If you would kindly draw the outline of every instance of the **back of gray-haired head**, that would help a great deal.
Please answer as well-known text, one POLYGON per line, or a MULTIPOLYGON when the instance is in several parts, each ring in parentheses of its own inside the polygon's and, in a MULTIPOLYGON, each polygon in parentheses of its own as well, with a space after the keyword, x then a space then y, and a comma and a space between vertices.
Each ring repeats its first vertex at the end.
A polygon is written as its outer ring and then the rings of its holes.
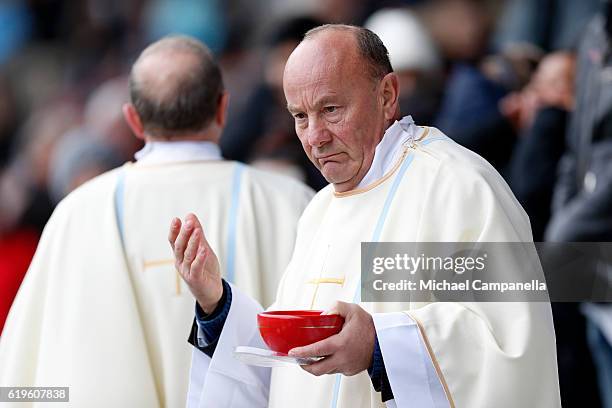
POLYGON ((326 24, 314 28, 308 31, 304 36, 304 40, 312 39, 322 32, 327 32, 331 30, 342 31, 349 31, 354 34, 358 50, 360 55, 366 63, 369 75, 374 80, 379 80, 389 73, 393 71, 390 61, 388 52, 385 46, 378 36, 370 30, 362 27, 342 24, 326 24))
POLYGON ((168 36, 152 44, 142 52, 133 66, 130 74, 129 85, 131 101, 141 119, 145 132, 151 136, 163 138, 200 131, 206 128, 214 119, 223 90, 223 84, 221 71, 210 50, 198 40, 185 36, 168 36))

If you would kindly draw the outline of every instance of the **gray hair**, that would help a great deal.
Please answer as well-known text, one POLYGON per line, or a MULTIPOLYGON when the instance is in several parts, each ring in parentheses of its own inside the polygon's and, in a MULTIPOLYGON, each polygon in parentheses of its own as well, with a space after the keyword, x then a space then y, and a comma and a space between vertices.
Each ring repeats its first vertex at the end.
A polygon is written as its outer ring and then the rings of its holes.
POLYGON ((373 80, 379 80, 389 73, 393 71, 390 61, 388 52, 385 46, 379 37, 369 29, 357 26, 341 24, 326 24, 314 28, 308 31, 304 36, 304 40, 311 39, 319 33, 330 30, 345 31, 351 31, 355 36, 359 53, 367 64, 368 72, 370 76, 373 80))
POLYGON ((168 36, 154 43, 144 50, 133 65, 129 78, 129 88, 131 101, 140 117, 145 131, 152 136, 163 137, 167 133, 179 134, 202 130, 210 124, 217 112, 218 103, 224 89, 221 71, 210 50, 198 40, 185 36, 168 36), (162 89, 156 86, 148 86, 139 75, 135 73, 137 65, 146 57, 159 51, 167 51, 193 57, 194 62, 190 62, 187 67, 177 66, 182 62, 177 62, 175 75, 161 85, 162 89))

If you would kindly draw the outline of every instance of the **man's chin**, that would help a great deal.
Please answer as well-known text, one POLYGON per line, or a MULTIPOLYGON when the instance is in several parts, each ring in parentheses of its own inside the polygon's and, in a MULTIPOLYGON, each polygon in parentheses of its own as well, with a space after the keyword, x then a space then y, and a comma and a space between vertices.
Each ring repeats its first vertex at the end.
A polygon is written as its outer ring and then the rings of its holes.
POLYGON ((327 170, 325 168, 321 169, 321 173, 326 180, 328 182, 334 184, 339 184, 345 182, 346 180, 338 174, 336 172, 327 170))
POLYGON ((325 178, 327 182, 333 184, 336 191, 339 192, 346 191, 350 190, 354 188, 351 178, 341 177, 337 174, 328 174, 322 173, 323 177, 325 178))

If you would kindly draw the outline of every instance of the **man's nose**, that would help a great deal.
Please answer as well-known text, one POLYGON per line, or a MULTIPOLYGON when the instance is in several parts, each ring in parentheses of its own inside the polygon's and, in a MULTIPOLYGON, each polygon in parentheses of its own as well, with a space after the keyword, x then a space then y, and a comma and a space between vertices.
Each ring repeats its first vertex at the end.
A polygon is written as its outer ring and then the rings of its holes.
POLYGON ((320 147, 332 140, 331 139, 331 133, 325 124, 322 120, 313 119, 309 122, 307 133, 308 131, 307 140, 309 145, 313 147, 320 147))

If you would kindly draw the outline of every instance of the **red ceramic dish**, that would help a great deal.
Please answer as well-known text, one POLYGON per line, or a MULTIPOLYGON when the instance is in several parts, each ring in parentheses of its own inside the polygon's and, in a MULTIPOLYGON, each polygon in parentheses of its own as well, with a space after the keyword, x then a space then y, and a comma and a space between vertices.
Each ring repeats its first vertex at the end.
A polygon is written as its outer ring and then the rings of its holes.
POLYGON ((257 319, 260 333, 264 341, 271 350, 282 353, 286 353, 293 348, 303 346, 317 342, 340 332, 344 321, 343 317, 335 314, 325 315, 321 315, 322 311, 310 310, 298 310, 294 311, 271 311, 258 314, 257 319))

